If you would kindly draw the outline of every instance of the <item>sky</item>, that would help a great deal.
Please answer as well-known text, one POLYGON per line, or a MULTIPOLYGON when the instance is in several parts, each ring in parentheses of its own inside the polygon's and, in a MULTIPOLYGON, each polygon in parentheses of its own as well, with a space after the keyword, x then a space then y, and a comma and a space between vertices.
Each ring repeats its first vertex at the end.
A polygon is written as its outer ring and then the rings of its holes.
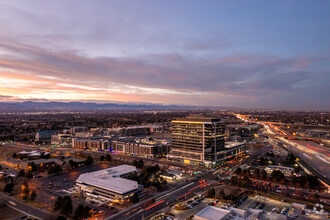
POLYGON ((47 100, 95 102, 100 103, 123 102, 169 104, 183 105, 315 110, 330 110, 330 1, 326 0, 279 0, 273 1, 257 0, 199 0, 136 1, 122 0, 59 0, 55 1, 45 0, 0 0, 0 102, 29 100, 42 101, 47 100))

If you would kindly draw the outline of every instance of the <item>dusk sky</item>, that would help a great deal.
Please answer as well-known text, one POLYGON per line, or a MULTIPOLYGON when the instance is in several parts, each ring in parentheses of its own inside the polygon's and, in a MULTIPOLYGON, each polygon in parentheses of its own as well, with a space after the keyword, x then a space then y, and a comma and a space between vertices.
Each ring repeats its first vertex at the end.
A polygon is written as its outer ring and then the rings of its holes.
POLYGON ((138 102, 186 105, 297 109, 330 110, 330 0, 325 0, 269 0, 187 1, 157 0, 143 1, 107 0, 103 1, 65 0, 48 1, 42 0, 2 0, 0 6, 0 101, 43 100, 70 100, 96 102, 138 102))

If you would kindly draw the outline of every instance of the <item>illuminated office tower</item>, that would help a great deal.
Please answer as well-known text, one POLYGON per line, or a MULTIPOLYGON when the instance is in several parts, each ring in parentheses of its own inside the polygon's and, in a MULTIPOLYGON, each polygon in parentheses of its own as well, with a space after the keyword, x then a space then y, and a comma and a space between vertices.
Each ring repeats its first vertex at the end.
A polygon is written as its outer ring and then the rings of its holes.
POLYGON ((225 129, 224 123, 218 118, 200 117, 188 117, 186 118, 179 118, 172 121, 172 145, 171 152, 168 157, 173 160, 191 164, 199 164, 201 163, 207 165, 207 166, 217 164, 217 162, 222 160, 224 156, 222 153, 225 149, 224 135, 225 129))

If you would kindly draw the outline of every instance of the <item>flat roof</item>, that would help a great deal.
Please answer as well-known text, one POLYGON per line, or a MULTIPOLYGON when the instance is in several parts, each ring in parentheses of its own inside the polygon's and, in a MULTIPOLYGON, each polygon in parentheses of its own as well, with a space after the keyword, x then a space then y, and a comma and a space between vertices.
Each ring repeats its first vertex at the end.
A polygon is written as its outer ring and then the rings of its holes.
POLYGON ((136 167, 135 166, 125 165, 115 167, 101 170, 93 172, 82 174, 80 175, 76 181, 76 182, 101 188, 121 194, 124 194, 138 188, 138 183, 135 181, 119 177, 119 176, 127 174, 136 171, 136 167))
POLYGON ((226 216, 230 211, 220 208, 212 206, 208 206, 206 207, 194 215, 196 216, 204 219, 211 220, 220 220, 226 216))
POLYGON ((225 148, 234 148, 244 144, 246 144, 246 142, 225 142, 225 148))

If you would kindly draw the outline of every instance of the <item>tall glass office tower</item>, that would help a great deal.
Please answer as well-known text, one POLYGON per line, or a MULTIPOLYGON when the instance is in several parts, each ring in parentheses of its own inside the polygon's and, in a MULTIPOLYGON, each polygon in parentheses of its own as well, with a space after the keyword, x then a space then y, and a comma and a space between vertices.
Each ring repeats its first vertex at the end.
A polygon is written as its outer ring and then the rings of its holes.
POLYGON ((186 163, 193 164, 197 164, 202 163, 207 165, 210 164, 214 164, 222 158, 220 152, 224 150, 225 146, 224 140, 224 136, 225 128, 224 123, 221 122, 219 118, 199 117, 188 117, 186 118, 179 118, 172 121, 172 145, 171 152, 169 155, 169 159, 177 160, 186 163))

